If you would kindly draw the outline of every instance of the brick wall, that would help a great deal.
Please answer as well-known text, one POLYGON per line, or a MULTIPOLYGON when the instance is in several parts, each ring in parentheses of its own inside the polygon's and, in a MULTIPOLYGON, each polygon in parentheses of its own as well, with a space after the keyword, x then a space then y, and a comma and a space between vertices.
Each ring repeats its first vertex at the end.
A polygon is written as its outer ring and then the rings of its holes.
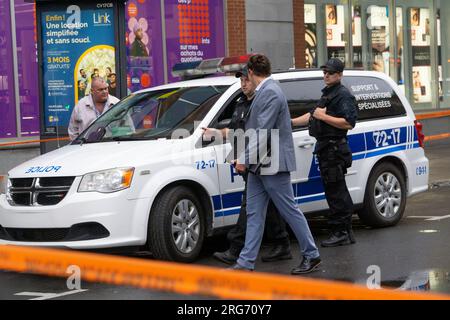
POLYGON ((304 0, 293 0, 293 9, 294 31, 294 52, 296 64, 296 68, 304 68, 306 64, 305 55, 305 35, 304 12, 304 0))
POLYGON ((230 56, 243 55, 247 53, 246 21, 245 6, 245 0, 227 0, 227 21, 228 31, 227 29, 228 37, 228 50, 227 55, 230 56))

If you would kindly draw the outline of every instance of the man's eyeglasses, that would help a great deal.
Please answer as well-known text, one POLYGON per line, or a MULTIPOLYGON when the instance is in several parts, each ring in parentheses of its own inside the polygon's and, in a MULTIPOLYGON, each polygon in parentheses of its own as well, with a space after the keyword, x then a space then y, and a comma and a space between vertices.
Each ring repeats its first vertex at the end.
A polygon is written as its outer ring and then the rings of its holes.
POLYGON ((108 91, 108 87, 103 87, 105 88, 102 88, 92 89, 97 92, 108 91))
POLYGON ((325 75, 329 74, 327 75, 333 75, 339 72, 332 71, 328 71, 324 70, 323 73, 325 75))

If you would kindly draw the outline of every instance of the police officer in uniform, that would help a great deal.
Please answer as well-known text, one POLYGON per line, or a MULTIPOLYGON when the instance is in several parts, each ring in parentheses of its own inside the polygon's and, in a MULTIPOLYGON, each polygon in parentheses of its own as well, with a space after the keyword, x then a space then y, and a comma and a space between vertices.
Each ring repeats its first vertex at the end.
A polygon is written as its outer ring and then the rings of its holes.
MULTIPOLYGON (((236 77, 241 79, 241 87, 243 94, 237 102, 230 123, 226 129, 203 128, 205 137, 207 138, 212 136, 219 135, 233 139, 233 149, 231 153, 228 157, 231 160, 237 159, 239 152, 235 147, 238 146, 239 134, 244 134, 245 126, 245 122, 247 118, 249 109, 255 94, 255 88, 249 80, 247 66, 244 69, 236 73, 236 77)), ((267 239, 272 245, 271 251, 261 257, 263 262, 268 262, 280 260, 292 259, 289 236, 286 229, 286 224, 271 201, 267 209, 266 224, 266 233, 267 239)), ((247 221, 246 201, 247 181, 248 172, 244 172, 242 176, 245 182, 245 186, 238 220, 236 225, 228 232, 227 237, 230 244, 229 249, 223 252, 214 252, 213 257, 221 261, 230 265, 235 263, 239 256, 240 252, 244 246, 245 240, 247 221)))
POLYGON ((325 195, 330 209, 330 214, 328 218, 328 223, 331 232, 329 238, 320 244, 324 247, 331 247, 355 243, 352 226, 353 203, 345 181, 345 175, 352 162, 352 154, 347 141, 347 131, 354 127, 357 119, 357 106, 354 96, 341 83, 343 76, 344 64, 340 59, 332 58, 322 67, 326 86, 322 91, 323 94, 317 105, 311 112, 292 120, 293 126, 304 126, 309 125, 309 134, 317 139, 314 153, 317 157, 325 191, 325 195))

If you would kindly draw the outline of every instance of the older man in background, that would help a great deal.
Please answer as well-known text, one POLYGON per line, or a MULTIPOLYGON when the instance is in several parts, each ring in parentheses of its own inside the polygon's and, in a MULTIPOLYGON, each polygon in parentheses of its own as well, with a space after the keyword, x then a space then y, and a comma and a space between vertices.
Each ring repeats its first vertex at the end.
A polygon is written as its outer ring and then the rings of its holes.
POLYGON ((87 96, 81 99, 75 106, 72 113, 69 124, 68 131, 70 139, 73 140, 77 138, 83 131, 89 127, 91 123, 108 110, 120 100, 108 93, 108 85, 104 79, 100 77, 96 77, 92 79, 91 89, 91 93, 87 96))

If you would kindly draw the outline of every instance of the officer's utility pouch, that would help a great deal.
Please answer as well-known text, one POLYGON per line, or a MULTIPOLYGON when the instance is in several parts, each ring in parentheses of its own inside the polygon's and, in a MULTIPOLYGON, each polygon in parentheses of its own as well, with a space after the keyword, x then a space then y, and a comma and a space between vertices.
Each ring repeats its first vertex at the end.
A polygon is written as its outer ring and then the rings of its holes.
POLYGON ((327 183, 335 183, 341 181, 345 179, 345 174, 342 167, 340 166, 334 166, 332 167, 326 168, 325 172, 324 173, 324 177, 323 177, 327 183))
POLYGON ((352 163, 352 153, 348 143, 343 143, 338 146, 338 153, 342 161, 344 162, 345 168, 347 168, 351 167, 352 163))

